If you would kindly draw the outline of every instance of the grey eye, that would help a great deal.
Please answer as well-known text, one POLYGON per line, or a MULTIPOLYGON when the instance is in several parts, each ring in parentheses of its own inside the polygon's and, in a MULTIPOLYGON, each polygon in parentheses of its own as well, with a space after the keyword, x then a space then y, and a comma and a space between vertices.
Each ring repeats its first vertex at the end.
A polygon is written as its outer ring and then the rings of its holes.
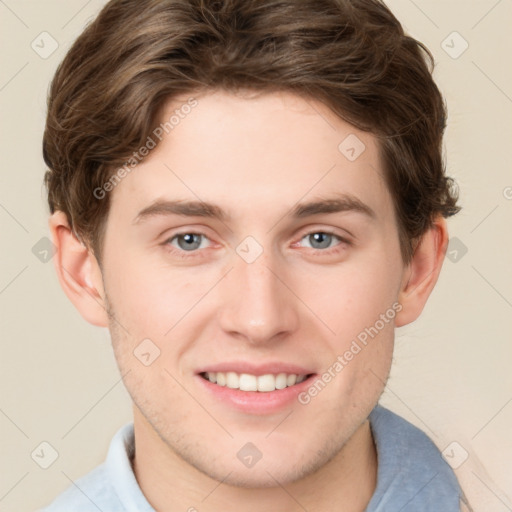
POLYGON ((176 239, 179 248, 183 250, 188 251, 194 250, 199 248, 201 244, 201 240, 202 234, 194 233, 187 233, 181 234, 175 236, 170 240, 176 239))
POLYGON ((316 233, 311 233, 305 236, 302 240, 307 239, 313 249, 324 249, 329 248, 334 238, 340 238, 335 235, 329 233, 321 232, 314 232, 316 233))

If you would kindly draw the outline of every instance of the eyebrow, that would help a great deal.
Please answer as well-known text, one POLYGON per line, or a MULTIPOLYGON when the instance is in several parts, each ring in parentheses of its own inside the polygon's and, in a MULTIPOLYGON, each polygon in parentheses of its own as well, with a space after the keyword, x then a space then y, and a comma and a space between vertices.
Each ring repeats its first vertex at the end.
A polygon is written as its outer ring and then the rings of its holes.
MULTIPOLYGON (((229 221, 232 217, 218 205, 202 201, 172 200, 167 200, 159 199, 140 211, 134 219, 133 224, 137 224, 152 217, 173 215, 188 216, 193 216, 217 219, 224 222, 229 221)), ((375 211, 355 196, 348 194, 343 194, 335 197, 320 199, 304 203, 297 204, 287 216, 291 216, 293 218, 300 219, 320 214, 327 214, 343 212, 351 212, 360 213, 365 215, 372 219, 376 218, 375 211)))

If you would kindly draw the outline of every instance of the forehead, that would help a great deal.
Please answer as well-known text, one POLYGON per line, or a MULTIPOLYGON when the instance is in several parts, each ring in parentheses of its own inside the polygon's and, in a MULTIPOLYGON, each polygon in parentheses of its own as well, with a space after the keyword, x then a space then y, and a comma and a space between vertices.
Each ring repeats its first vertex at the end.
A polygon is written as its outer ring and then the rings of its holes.
POLYGON ((383 180, 378 146, 375 137, 359 130, 342 120, 322 103, 285 92, 255 95, 247 92, 236 94, 220 91, 212 91, 193 97, 183 96, 167 103, 161 112, 160 124, 161 140, 113 192, 112 203, 129 213, 139 211, 157 199, 201 200, 211 203, 221 203, 227 215, 256 213, 263 216, 274 208, 291 207, 306 199, 335 194, 348 194, 366 204, 373 210, 380 213, 389 210, 391 199, 383 180))

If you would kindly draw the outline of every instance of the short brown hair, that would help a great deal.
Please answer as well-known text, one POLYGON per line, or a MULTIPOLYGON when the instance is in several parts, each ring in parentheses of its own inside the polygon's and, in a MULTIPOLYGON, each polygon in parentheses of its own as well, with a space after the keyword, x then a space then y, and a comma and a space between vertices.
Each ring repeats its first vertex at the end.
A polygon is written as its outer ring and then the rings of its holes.
POLYGON ((109 210, 109 196, 98 200, 93 191, 105 183, 148 138, 155 126, 163 104, 178 95, 211 89, 233 91, 244 89, 264 92, 287 91, 323 102, 345 121, 378 137, 386 183, 394 200, 403 261, 409 263, 415 243, 430 226, 437 215, 450 216, 459 210, 454 182, 445 173, 442 152, 442 140, 446 117, 443 99, 432 78, 433 57, 423 44, 405 34, 400 24, 383 2, 376 0, 111 0, 77 39, 58 68, 49 91, 47 119, 43 142, 43 155, 49 169, 45 174, 50 211, 63 210, 74 232, 88 243, 100 259, 104 228, 109 210))

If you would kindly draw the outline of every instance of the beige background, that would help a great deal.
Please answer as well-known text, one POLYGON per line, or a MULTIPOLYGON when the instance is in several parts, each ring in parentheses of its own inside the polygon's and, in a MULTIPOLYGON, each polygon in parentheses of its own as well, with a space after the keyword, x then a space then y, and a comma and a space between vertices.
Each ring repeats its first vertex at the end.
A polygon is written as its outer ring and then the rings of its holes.
MULTIPOLYGON (((426 43, 437 59, 436 77, 448 101, 449 121, 445 145, 448 171, 459 182, 464 210, 449 223, 452 240, 450 250, 455 261, 446 259, 440 281, 420 321, 398 331, 394 366, 382 403, 423 429, 455 465, 462 462, 466 450, 469 457, 455 470, 477 512, 503 512, 512 510, 512 342, 510 333, 512 306, 512 175, 511 171, 512 111, 511 34, 512 4, 510 0, 449 1, 393 0, 388 3, 411 34, 426 43), (466 42, 469 46, 465 52, 454 58, 466 42)), ((1 152, 0 220, 2 237, 0 277, 1 343, 2 350, 0 378, 3 391, 0 402, 1 455, 0 508, 6 512, 28 512, 46 504, 69 484, 103 461, 111 437, 131 416, 130 402, 122 384, 110 349, 108 331, 87 325, 61 291, 51 262, 42 263, 31 250, 48 233, 41 150, 47 87, 56 67, 72 42, 103 4, 103 0, 44 1, 2 0, 0 6, 2 56, 0 72, 1 152), (44 457, 36 457, 45 441, 58 452, 58 459, 46 470, 35 463, 47 460, 50 448, 43 446, 44 457), (51 41, 42 32, 46 31, 59 43, 56 51, 44 59, 30 47, 33 40, 38 52, 51 51, 51 41)))

